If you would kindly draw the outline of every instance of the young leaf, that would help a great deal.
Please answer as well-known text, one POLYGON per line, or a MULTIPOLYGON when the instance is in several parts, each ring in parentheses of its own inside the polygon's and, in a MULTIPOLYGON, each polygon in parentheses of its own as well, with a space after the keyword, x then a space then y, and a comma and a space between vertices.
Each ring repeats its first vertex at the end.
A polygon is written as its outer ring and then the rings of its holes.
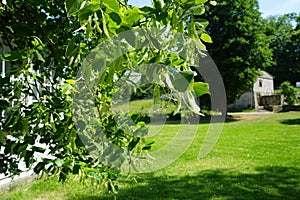
POLYGON ((39 64, 40 63, 44 63, 45 61, 41 54, 37 51, 35 51, 35 56, 39 64))
POLYGON ((202 41, 203 40, 204 42, 211 43, 213 42, 211 38, 208 34, 204 33, 200 35, 202 36, 200 37, 202 41))
POLYGON ((197 5, 206 3, 208 0, 196 0, 196 2, 195 2, 197 5))
POLYGON ((76 81, 77 80, 67 79, 66 82, 71 85, 74 85, 76 81))
POLYGON ((210 94, 209 89, 209 85, 207 83, 201 82, 195 82, 193 85, 194 93, 195 91, 195 96, 197 97, 201 96, 205 94, 210 94))
POLYGON ((210 1, 209 3, 214 6, 218 5, 217 4, 217 2, 215 1, 210 1))
POLYGON ((64 163, 64 161, 62 159, 58 158, 55 160, 55 164, 59 167, 61 167, 64 163))

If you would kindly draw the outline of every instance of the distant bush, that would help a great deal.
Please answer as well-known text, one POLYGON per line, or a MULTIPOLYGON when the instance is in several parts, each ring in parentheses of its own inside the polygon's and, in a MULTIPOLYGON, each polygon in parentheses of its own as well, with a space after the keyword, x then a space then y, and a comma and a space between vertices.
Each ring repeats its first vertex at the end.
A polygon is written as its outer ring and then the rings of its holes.
POLYGON ((282 83, 280 87, 281 87, 282 91, 281 93, 283 94, 285 98, 285 102, 289 105, 294 105, 297 101, 297 89, 290 84, 290 82, 286 81, 282 83))

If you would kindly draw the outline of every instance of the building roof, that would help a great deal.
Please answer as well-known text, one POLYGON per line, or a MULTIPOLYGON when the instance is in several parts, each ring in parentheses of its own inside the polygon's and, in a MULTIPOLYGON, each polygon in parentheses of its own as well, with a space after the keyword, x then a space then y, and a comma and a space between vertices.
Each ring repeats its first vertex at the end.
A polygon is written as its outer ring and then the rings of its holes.
POLYGON ((262 70, 260 71, 261 75, 261 76, 258 77, 264 79, 269 79, 273 80, 274 78, 274 76, 273 76, 267 72, 262 70))

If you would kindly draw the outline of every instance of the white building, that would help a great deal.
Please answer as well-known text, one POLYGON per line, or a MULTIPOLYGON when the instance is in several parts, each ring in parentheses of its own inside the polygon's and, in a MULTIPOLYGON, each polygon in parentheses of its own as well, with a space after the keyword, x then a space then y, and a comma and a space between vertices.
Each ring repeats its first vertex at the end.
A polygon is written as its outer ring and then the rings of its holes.
POLYGON ((257 95, 264 96, 270 95, 274 94, 274 83, 273 81, 274 77, 267 72, 265 71, 261 71, 261 73, 262 75, 258 77, 257 81, 254 83, 253 90, 257 95))
MULTIPOLYGON (((47 80, 45 77, 43 83, 38 83, 34 84, 34 80, 31 78, 26 78, 29 80, 29 84, 32 84, 33 94, 34 92, 35 96, 28 96, 21 101, 21 103, 25 105, 29 105, 37 101, 36 97, 37 98, 46 98, 42 96, 40 96, 38 90, 41 90, 42 87, 48 87, 50 92, 52 92, 52 89, 50 81, 53 81, 52 73, 50 73, 50 79, 52 80, 47 80)), ((0 174, 0 191, 5 188, 13 181, 22 180, 20 179, 26 178, 33 174, 33 170, 31 169, 27 169, 25 163, 22 162, 18 163, 18 169, 25 171, 20 174, 20 175, 12 177, 7 177, 3 174, 0 174)), ((34 153, 35 158, 39 161, 43 158, 53 158, 48 155, 50 151, 47 146, 46 144, 41 144, 37 142, 33 145, 37 147, 46 148, 47 150, 43 153, 34 153)), ((11 63, 0 60, 0 79, 4 78, 8 75, 6 73, 10 68, 10 64, 11 63)), ((12 84, 15 81, 19 81, 17 82, 24 81, 25 76, 21 74, 22 75, 16 76, 18 77, 13 76, 9 76, 9 80, 12 84)), ((6 53, 10 50, 2 44, 1 39, 0 42, 0 57, 6 53)), ((39 76, 41 72, 30 69, 30 72, 39 76)), ((0 113, 0 115, 4 116, 5 115, 5 111, 3 109, 0 113)), ((0 152, 3 153, 4 149, 0 145, 0 152)), ((11 106, 13 106, 16 100, 14 100, 11 102, 11 106)), ((0 99, 5 97, 1 94, 0 92, 0 99)), ((1 125, 1 120, 0 122, 0 127, 1 125)))
POLYGON ((273 96, 274 94, 274 81, 273 83, 274 76, 270 75, 267 71, 261 71, 260 70, 261 74, 257 79, 253 85, 253 88, 249 91, 243 94, 240 98, 236 100, 234 104, 227 105, 229 109, 236 109, 253 108, 257 108, 260 106, 261 102, 261 97, 269 96, 273 96))

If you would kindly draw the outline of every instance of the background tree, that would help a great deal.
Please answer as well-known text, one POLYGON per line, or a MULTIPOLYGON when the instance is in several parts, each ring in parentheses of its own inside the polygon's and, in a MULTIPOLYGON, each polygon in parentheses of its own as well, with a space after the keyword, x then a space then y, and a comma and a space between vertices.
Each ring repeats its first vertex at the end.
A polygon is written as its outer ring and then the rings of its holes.
POLYGON ((299 81, 300 71, 299 58, 300 60, 299 43, 300 39, 299 22, 299 16, 294 13, 292 14, 286 14, 282 16, 272 16, 266 19, 267 25, 267 34, 270 41, 270 46, 273 51, 273 60, 276 62, 269 69, 270 73, 275 76, 275 85, 278 86, 285 81, 290 81, 294 86, 296 82, 299 81))
POLYGON ((210 23, 207 28, 208 33, 212 36, 214 42, 206 46, 209 52, 219 69, 223 78, 227 95, 228 103, 232 103, 236 99, 245 92, 250 90, 254 82, 259 74, 257 70, 262 69, 262 70, 271 65, 272 61, 272 55, 264 30, 265 30, 258 7, 258 2, 255 0, 220 0, 216 7, 211 7, 206 14, 210 23))
MULTIPOLYGON (((88 99, 82 104, 90 104, 98 108, 98 116, 79 105, 80 115, 75 116, 73 95, 78 95, 74 86, 77 82, 76 77, 88 54, 100 43, 123 31, 135 29, 137 27, 143 28, 154 27, 163 29, 168 26, 176 32, 187 35, 195 39, 201 50, 205 50, 199 36, 205 41, 210 41, 210 37, 205 33, 204 27, 194 22, 194 15, 203 15, 205 0, 188 0, 183 3, 179 0, 165 1, 154 0, 152 7, 139 8, 128 5, 127 1, 117 0, 87 0, 68 0, 64 1, 44 0, 7 0, 0 3, 0 31, 1 41, 7 52, 0 59, 10 63, 10 67, 6 69, 6 76, 0 80, 1 105, 0 127, 0 173, 11 175, 21 173, 17 166, 23 160, 30 169, 34 163, 39 162, 33 167, 36 173, 44 172, 49 175, 58 175, 60 180, 65 180, 69 173, 79 174, 82 181, 90 176, 96 183, 106 185, 109 190, 115 191, 116 187, 114 183, 119 173, 118 168, 113 168, 90 154, 95 145, 88 149, 88 142, 84 142, 82 134, 85 127, 89 127, 96 137, 101 130, 105 133, 105 137, 123 150, 115 151, 111 150, 108 159, 112 162, 125 152, 146 150, 150 148, 150 144, 145 143, 140 135, 147 134, 147 130, 144 123, 137 120, 133 126, 120 127, 116 122, 112 109, 112 95, 115 90, 115 77, 121 77, 127 70, 131 70, 133 66, 154 63, 173 67, 176 73, 188 77, 189 85, 179 92, 193 93, 193 75, 190 71, 190 58, 183 59, 176 54, 160 51, 157 46, 165 40, 158 32, 156 38, 151 35, 145 35, 146 39, 140 49, 121 56, 101 73, 99 83, 93 88, 92 99, 88 99), (47 148, 49 155, 40 160, 35 157, 35 153, 45 153, 47 148), (32 104, 25 103, 28 98, 33 100, 32 104), (149 52, 149 45, 153 49, 149 52), (45 146, 36 145, 39 143, 45 146)), ((106 51, 99 55, 99 67, 107 60, 106 54, 114 54, 109 46, 106 51)), ((131 35, 122 42, 129 47, 134 47, 135 35, 131 35)), ((86 70, 85 84, 92 82, 92 70, 86 70)), ((154 74, 163 74, 164 68, 158 68, 154 74)), ((92 142, 106 141, 97 137, 92 142)), ((164 74, 164 77, 169 76, 176 79, 172 74, 164 74)), ((189 103, 195 103, 192 98, 188 98, 189 103)), ((107 151, 101 151, 103 156, 107 151)), ((193 104, 192 109, 198 108, 193 104)), ((194 49, 189 50, 194 54, 194 49)), ((181 105, 179 101, 178 111, 181 105)))

